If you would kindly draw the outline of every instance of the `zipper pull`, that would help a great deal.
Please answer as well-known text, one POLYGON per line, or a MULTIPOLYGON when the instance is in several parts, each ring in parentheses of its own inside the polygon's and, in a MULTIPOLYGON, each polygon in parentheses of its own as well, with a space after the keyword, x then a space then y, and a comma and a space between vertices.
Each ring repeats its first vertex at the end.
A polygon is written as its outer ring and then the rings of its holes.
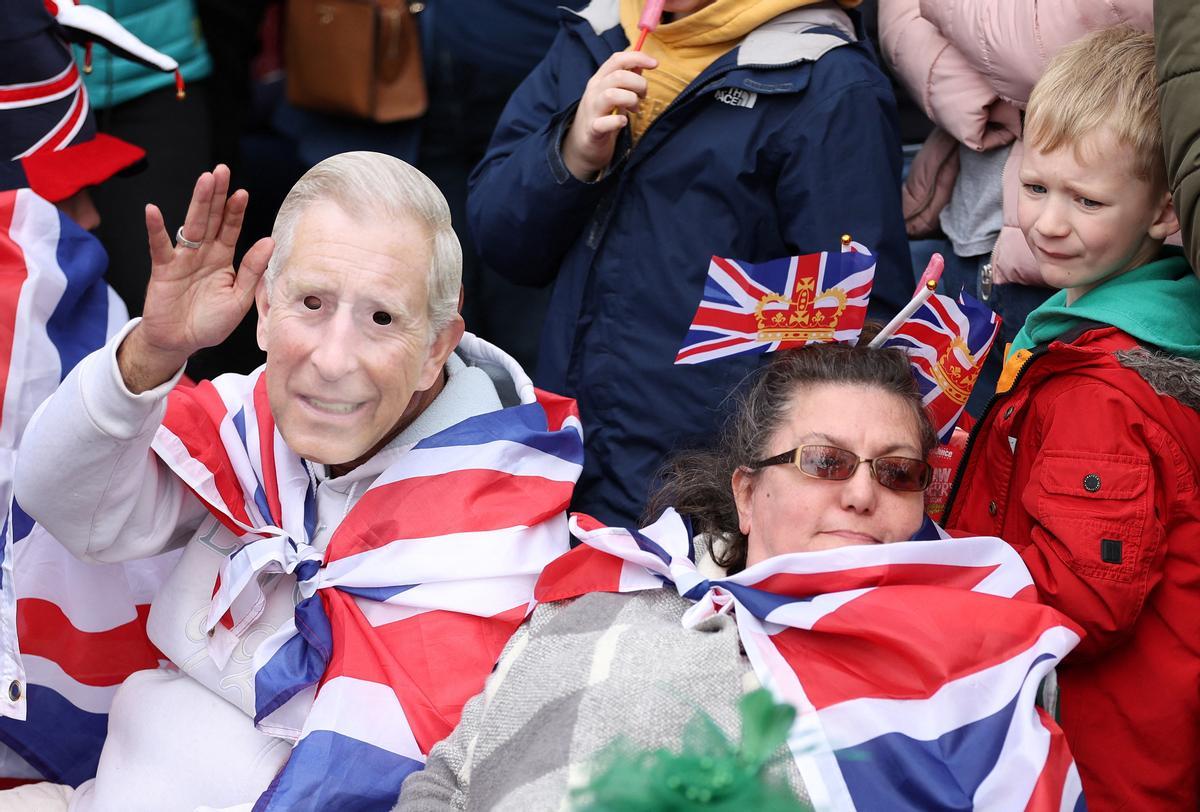
POLYGON ((992 293, 993 284, 992 269, 992 264, 990 261, 981 265, 979 271, 978 286, 980 299, 984 302, 989 301, 992 293))

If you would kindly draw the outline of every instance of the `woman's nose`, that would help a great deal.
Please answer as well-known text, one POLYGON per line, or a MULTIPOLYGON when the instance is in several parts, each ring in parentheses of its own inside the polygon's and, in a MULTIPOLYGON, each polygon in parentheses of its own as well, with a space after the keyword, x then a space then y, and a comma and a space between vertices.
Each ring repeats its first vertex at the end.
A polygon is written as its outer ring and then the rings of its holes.
POLYGON ((846 509, 861 513, 870 512, 874 507, 877 497, 876 488, 880 487, 876 481, 869 464, 862 461, 848 480, 843 481, 841 498, 842 506, 846 509))

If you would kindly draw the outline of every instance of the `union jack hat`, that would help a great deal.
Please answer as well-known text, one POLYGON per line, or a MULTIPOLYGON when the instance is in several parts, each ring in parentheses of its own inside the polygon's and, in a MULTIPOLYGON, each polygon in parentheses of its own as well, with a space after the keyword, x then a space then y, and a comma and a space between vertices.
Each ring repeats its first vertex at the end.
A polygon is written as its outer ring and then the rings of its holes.
POLYGON ((50 202, 59 202, 140 162, 146 155, 140 147, 97 131, 80 71, 66 41, 99 42, 116 54, 164 71, 178 71, 176 61, 144 45, 100 9, 78 5, 72 0, 0 0, 0 98, 0 190, 28 187, 50 202))

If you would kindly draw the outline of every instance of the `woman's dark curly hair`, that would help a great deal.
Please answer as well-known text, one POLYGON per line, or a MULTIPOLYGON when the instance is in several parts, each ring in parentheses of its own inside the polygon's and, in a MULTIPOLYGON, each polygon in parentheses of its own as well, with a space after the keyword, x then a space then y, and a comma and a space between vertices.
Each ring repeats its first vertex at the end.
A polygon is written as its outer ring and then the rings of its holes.
POLYGON ((741 394, 715 449, 683 452, 672 457, 658 473, 659 486, 651 496, 644 515, 648 522, 670 506, 691 518, 693 532, 725 537, 726 543, 713 551, 717 563, 734 573, 746 568, 748 538, 741 532, 731 482, 735 470, 767 456, 766 444, 787 418, 794 394, 808 385, 843 384, 870 386, 899 396, 911 406, 924 458, 936 447, 937 439, 911 372, 908 356, 899 349, 871 349, 866 346, 877 327, 865 328, 859 347, 842 344, 819 344, 779 353, 759 371, 741 394))

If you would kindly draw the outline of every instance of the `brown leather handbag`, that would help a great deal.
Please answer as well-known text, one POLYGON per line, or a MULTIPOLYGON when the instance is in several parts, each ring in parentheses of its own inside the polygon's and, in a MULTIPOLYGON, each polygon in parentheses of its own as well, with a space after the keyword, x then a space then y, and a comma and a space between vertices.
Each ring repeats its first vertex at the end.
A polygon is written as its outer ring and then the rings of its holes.
POLYGON ((288 101, 298 107, 367 119, 383 123, 420 117, 428 107, 423 73, 419 33, 414 13, 423 9, 423 4, 406 0, 288 0, 285 33, 288 101))

